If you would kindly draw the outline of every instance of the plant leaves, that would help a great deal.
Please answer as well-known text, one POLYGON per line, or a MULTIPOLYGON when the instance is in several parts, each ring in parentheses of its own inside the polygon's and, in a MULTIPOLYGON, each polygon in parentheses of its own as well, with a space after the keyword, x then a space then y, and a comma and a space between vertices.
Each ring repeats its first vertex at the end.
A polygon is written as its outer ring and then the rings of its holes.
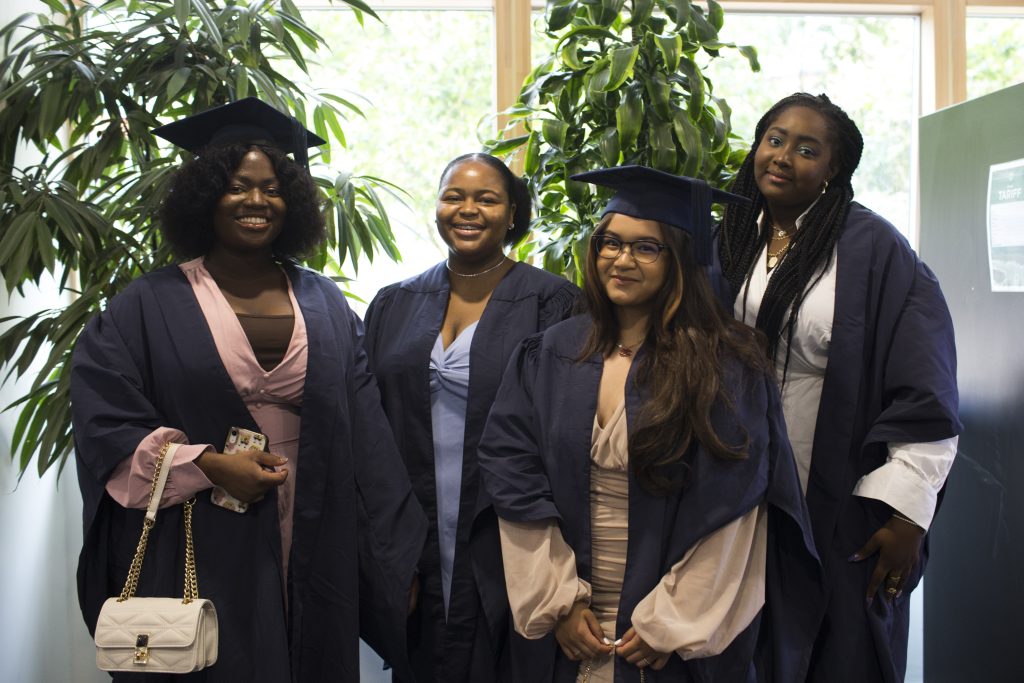
POLYGON ((629 47, 613 49, 610 54, 610 70, 607 84, 601 89, 607 92, 617 90, 625 81, 633 76, 633 69, 639 53, 639 45, 634 45, 629 47))

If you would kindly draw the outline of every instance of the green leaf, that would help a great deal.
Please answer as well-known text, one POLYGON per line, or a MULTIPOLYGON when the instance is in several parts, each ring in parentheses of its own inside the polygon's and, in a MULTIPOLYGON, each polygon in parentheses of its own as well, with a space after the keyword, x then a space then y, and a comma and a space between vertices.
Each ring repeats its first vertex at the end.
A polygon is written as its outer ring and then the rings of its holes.
POLYGON ((648 98, 658 116, 664 121, 669 121, 672 115, 671 108, 671 102, 672 86, 661 72, 655 72, 643 81, 648 95, 648 98))
POLYGON ((611 25, 618 19, 624 4, 624 0, 593 0, 590 2, 584 2, 593 24, 606 27, 611 25))
POLYGON ((708 7, 708 19, 710 23, 717 31, 721 30, 724 24, 724 13, 720 4, 714 0, 706 0, 708 7))
POLYGON ((176 23, 182 33, 186 33, 188 20, 191 13, 191 0, 174 0, 174 11, 176 23))
POLYGON ((689 59, 683 59, 680 63, 680 70, 686 77, 687 88, 689 92, 689 96, 688 105, 691 118, 696 121, 700 116, 703 110, 705 101, 705 86, 703 76, 700 71, 695 62, 689 59))
POLYGON ((182 67, 175 71, 168 80, 165 90, 168 100, 172 101, 185 85, 192 71, 187 67, 182 67))
POLYGON ((502 140, 491 147, 489 153, 495 156, 502 157, 519 148, 528 141, 529 135, 521 135, 513 138, 502 140))
POLYGON ((622 101, 616 110, 616 127, 618 132, 620 149, 623 155, 627 155, 637 141, 643 122, 643 104, 639 92, 636 88, 630 88, 626 90, 622 101))
POLYGON ((575 0, 549 0, 547 10, 547 31, 552 32, 559 31, 570 24, 574 18, 577 7, 575 0))
POLYGON ((608 83, 602 89, 607 92, 617 90, 625 81, 633 76, 633 70, 639 51, 639 45, 629 47, 614 49, 611 52, 611 64, 608 83))
POLYGON ((672 123, 659 122, 653 124, 649 129, 649 140, 652 168, 675 174, 677 166, 677 152, 673 132, 673 127, 672 123))
POLYGON ((617 128, 611 127, 601 132, 598 137, 598 148, 601 155, 602 161, 606 167, 611 167, 619 165, 621 158, 617 128))
POLYGON ((682 54, 683 44, 682 36, 677 33, 666 35, 655 35, 654 39, 661 55, 667 72, 671 74, 676 72, 679 67, 680 58, 682 54))
POLYGON ((761 68, 759 63, 757 51, 754 46, 744 45, 737 48, 741 55, 743 55, 747 59, 751 69, 754 72, 760 72, 761 68))
POLYGON ((545 119, 542 123, 542 134, 546 142, 553 147, 560 150, 564 147, 569 128, 565 122, 555 119, 545 119))
POLYGON ((635 28, 633 30, 642 30, 642 26, 651 16, 654 9, 654 0, 633 0, 629 25, 635 28))
POLYGON ((681 174, 686 176, 695 177, 703 162, 703 153, 700 133, 685 110, 677 109, 673 117, 673 131, 685 154, 685 162, 681 174))
POLYGON ((690 20, 691 12, 691 4, 689 0, 669 0, 666 3, 666 13, 670 19, 674 22, 677 31, 690 20))
POLYGON ((207 34, 212 41, 217 50, 223 50, 224 48, 222 36, 215 20, 209 8, 204 0, 190 0, 193 7, 199 16, 206 30, 207 34))
POLYGON ((528 135, 527 149, 524 159, 524 171, 528 176, 532 176, 537 172, 539 165, 540 143, 540 137, 535 130, 528 135))

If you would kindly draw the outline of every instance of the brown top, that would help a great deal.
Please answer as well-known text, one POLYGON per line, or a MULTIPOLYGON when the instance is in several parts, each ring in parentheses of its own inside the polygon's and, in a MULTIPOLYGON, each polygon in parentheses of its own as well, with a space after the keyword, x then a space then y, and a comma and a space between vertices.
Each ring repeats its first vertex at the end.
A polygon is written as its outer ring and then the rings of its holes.
POLYGON ((265 370, 270 370, 276 367, 284 357, 292 337, 295 319, 293 315, 261 315, 236 313, 238 319, 260 366, 265 370))

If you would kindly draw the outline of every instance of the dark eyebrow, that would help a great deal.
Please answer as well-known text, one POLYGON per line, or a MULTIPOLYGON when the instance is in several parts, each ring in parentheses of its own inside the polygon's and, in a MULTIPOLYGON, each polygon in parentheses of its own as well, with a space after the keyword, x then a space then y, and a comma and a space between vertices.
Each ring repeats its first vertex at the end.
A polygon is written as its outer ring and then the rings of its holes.
MULTIPOLYGON (((812 142, 822 146, 824 143, 816 137, 808 135, 803 135, 796 138, 798 142, 802 141, 812 142)), ((789 136, 789 130, 776 125, 771 126, 767 132, 775 131, 784 135, 789 136)))

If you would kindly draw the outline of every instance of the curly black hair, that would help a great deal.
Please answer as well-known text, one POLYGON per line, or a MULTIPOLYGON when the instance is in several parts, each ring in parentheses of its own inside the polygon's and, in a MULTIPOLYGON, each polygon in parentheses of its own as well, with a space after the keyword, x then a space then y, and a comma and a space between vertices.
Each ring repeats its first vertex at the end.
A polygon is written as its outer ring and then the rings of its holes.
POLYGON ((253 150, 260 150, 270 159, 281 188, 281 194, 287 210, 283 229, 273 244, 273 255, 283 259, 297 259, 309 254, 326 239, 322 195, 308 171, 290 158, 281 150, 271 146, 238 143, 208 147, 199 151, 197 156, 181 165, 173 175, 168 192, 161 205, 158 216, 163 236, 177 257, 186 260, 207 254, 216 243, 213 220, 215 206, 227 190, 230 179, 246 154, 253 150))
POLYGON ((499 173, 504 182, 506 192, 515 206, 512 227, 506 234, 503 243, 507 246, 515 245, 529 232, 532 213, 532 203, 530 193, 526 181, 522 178, 514 174, 502 160, 492 155, 480 152, 475 152, 461 155, 451 160, 444 169, 439 179, 439 189, 444 183, 445 179, 451 170, 461 162, 469 160, 481 162, 489 166, 499 173))
POLYGON ((863 150, 863 138, 857 126, 847 114, 824 94, 795 93, 779 101, 768 110, 757 124, 753 144, 734 181, 730 191, 753 200, 747 205, 732 204, 727 206, 719 230, 719 250, 723 273, 735 292, 745 291, 743 286, 757 260, 758 255, 770 238, 771 216, 764 197, 758 188, 753 168, 756 153, 767 130, 784 111, 793 107, 806 107, 820 114, 826 120, 831 147, 837 161, 837 174, 829 181, 823 195, 810 208, 799 232, 792 242, 788 255, 771 274, 755 324, 767 336, 769 357, 773 359, 784 334, 788 342, 783 378, 787 372, 795 322, 805 295, 822 276, 831 258, 841 230, 846 220, 854 194, 851 179, 860 161, 863 150), (762 227, 757 224, 762 210, 768 216, 762 227))

